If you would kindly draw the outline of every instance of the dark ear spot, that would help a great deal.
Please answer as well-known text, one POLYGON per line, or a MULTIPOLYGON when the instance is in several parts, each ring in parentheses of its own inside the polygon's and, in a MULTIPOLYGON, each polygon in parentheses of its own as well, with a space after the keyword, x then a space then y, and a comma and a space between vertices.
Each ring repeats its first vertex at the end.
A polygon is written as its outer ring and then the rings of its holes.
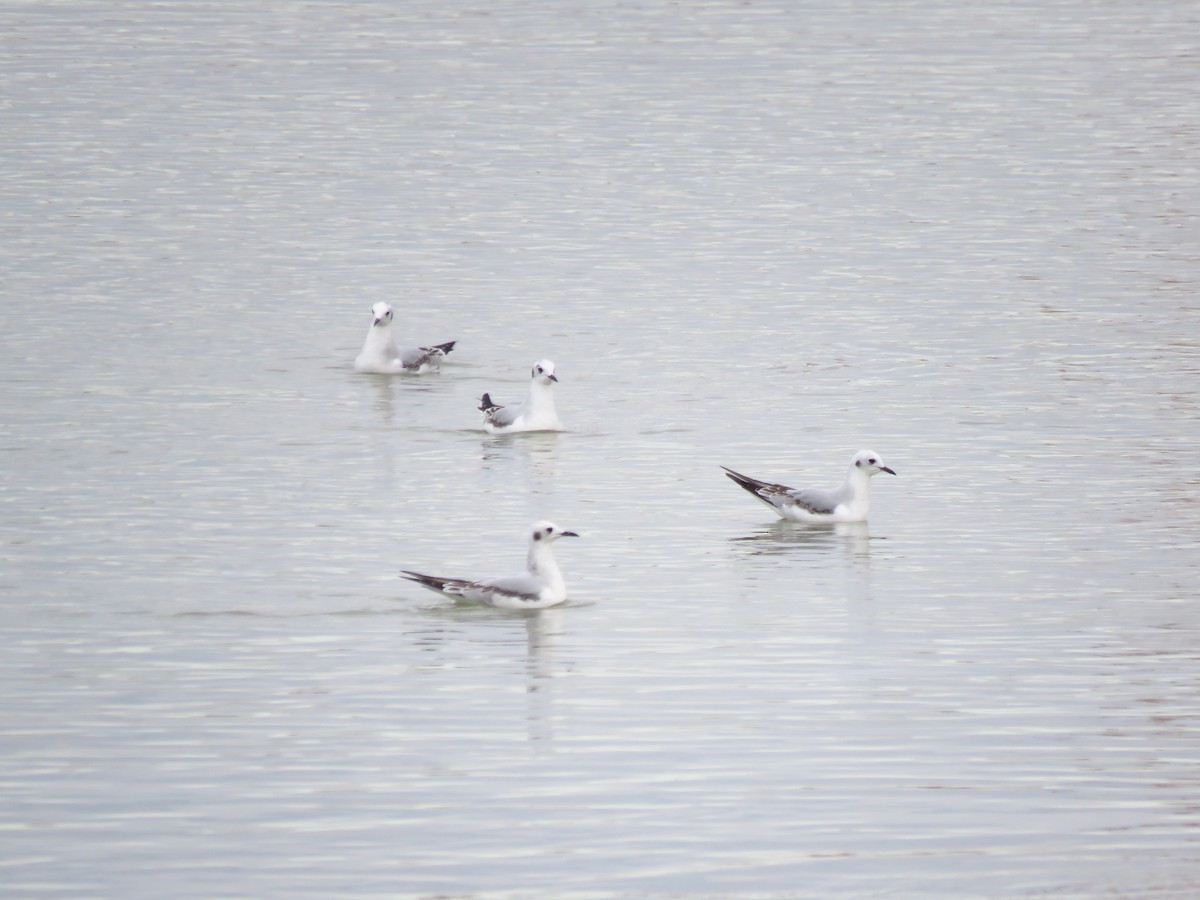
POLYGON ((542 535, 540 531, 534 531, 533 537, 535 541, 539 541, 542 539, 542 535))
POLYGON ((862 461, 860 460, 856 460, 855 462, 855 466, 857 467, 861 467, 862 463, 862 461))

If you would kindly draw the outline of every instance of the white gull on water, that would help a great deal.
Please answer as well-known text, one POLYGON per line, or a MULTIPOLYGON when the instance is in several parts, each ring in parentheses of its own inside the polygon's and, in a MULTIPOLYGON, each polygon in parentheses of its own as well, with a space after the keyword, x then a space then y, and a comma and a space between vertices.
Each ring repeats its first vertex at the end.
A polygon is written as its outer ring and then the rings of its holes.
POLYGON ((529 394, 522 404, 515 406, 503 406, 492 401, 488 392, 484 394, 479 408, 483 414, 485 430, 493 434, 535 431, 562 431, 562 426, 556 411, 552 387, 559 381, 555 374, 555 365, 552 361, 544 359, 533 364, 529 394))
POLYGON ((356 372, 379 374, 423 374, 438 370, 440 362, 453 348, 456 340, 437 345, 406 348, 400 348, 395 342, 391 327, 394 312, 388 304, 380 302, 372 306, 373 321, 360 353, 354 362, 356 372))
POLYGON ((402 576, 440 594, 506 609, 539 609, 562 603, 566 598, 566 585, 551 549, 552 543, 561 537, 579 537, 576 533, 561 529, 552 522, 540 521, 531 526, 526 574, 475 581, 440 577, 404 570, 402 576))
POLYGON ((743 475, 722 466, 728 477, 783 518, 806 523, 826 523, 866 521, 869 511, 869 479, 879 472, 895 474, 874 451, 862 450, 852 458, 844 483, 837 489, 808 488, 794 489, 781 484, 766 482, 743 475))

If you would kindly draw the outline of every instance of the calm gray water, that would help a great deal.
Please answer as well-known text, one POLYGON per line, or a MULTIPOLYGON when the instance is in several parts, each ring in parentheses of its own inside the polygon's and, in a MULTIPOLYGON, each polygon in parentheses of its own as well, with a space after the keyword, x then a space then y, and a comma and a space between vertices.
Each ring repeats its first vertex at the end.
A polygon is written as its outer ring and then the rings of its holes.
POLYGON ((0 5, 0 623, 0 893, 12 896, 740 897, 859 896, 1193 896, 1200 891, 1200 9, 1190 0, 1139 3, 763 2, 104 2, 41 0, 0 5), (557 546, 572 594, 567 606, 528 616, 454 605, 397 578, 399 568, 482 577, 521 569, 526 524, 545 515, 585 536, 557 546), (852 452, 869 445, 900 473, 875 479, 870 527, 785 526, 720 475, 719 464, 795 485, 837 482, 852 452), (355 375, 350 365, 380 299, 414 342, 460 340, 440 375, 416 379, 355 375), (480 392, 517 401, 537 358, 557 361, 563 435, 487 437, 474 410, 480 392))

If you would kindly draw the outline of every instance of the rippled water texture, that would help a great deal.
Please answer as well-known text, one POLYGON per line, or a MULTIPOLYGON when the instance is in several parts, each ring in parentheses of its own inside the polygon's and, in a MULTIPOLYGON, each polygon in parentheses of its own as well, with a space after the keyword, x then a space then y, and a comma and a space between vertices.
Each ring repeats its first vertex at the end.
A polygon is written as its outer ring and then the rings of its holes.
POLYGON ((1193 3, 800 3, 42 2, 0 6, 0 624, 0 893, 22 896, 796 897, 801 896, 1191 896, 1200 891, 1198 264, 1200 260, 1200 9, 1193 3), (556 545, 572 599, 532 616, 455 605, 398 578, 400 568, 478 577, 520 570, 527 523, 546 515, 584 537, 556 545), (858 448, 875 448, 900 475, 874 479, 871 524, 818 529, 784 524, 723 477, 718 465, 798 486, 835 483, 858 448), (441 374, 420 379, 355 375, 352 366, 376 301, 388 301, 411 342, 460 341, 441 374), (564 434, 492 438, 479 428, 478 395, 519 401, 534 359, 554 359, 564 434))

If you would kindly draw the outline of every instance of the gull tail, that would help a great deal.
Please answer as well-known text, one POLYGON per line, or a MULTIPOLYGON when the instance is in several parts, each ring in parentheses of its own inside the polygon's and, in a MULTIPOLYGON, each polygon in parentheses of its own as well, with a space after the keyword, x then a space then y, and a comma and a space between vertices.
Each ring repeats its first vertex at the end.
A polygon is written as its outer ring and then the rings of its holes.
POLYGON ((461 587, 468 583, 458 579, 438 577, 406 570, 402 570, 402 577, 438 593, 456 595, 461 591, 461 587))
POLYGON ((454 347, 457 341, 452 341, 446 343, 421 347, 420 349, 426 353, 428 357, 444 358, 454 347))
POLYGON ((755 498, 778 513, 788 504, 795 501, 789 493, 791 489, 781 484, 766 482, 744 475, 722 466, 727 476, 739 486, 748 492, 755 498))
POLYGON ((775 486, 770 483, 765 482, 743 475, 723 466, 720 467, 725 471, 727 477, 745 490, 752 494, 758 499, 763 499, 759 492, 764 489, 775 486))

